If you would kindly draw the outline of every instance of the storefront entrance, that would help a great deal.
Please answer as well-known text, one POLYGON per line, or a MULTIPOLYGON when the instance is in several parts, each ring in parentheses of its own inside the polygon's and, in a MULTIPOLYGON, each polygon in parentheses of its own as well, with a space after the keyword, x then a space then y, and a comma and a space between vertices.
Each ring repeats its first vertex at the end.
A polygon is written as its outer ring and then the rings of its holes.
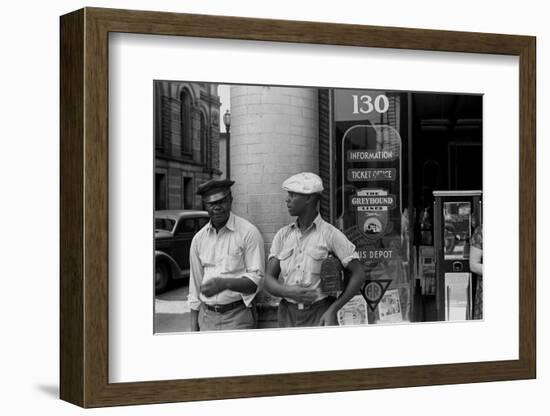
MULTIPOLYGON (((426 93, 408 93, 368 90, 329 90, 326 95, 320 94, 322 112, 325 107, 333 124, 324 136, 321 129, 320 150, 320 173, 332 189, 322 205, 323 214, 356 244, 367 275, 367 281, 363 295, 368 323, 379 323, 401 321, 432 321, 445 319, 438 311, 436 293, 441 289, 435 266, 437 253, 445 238, 434 238, 434 191, 482 190, 482 95, 426 93), (332 154, 333 166, 322 157, 332 154), (329 102, 323 106, 323 96, 329 102)), ((480 215, 469 224, 469 236, 481 219, 480 215)))

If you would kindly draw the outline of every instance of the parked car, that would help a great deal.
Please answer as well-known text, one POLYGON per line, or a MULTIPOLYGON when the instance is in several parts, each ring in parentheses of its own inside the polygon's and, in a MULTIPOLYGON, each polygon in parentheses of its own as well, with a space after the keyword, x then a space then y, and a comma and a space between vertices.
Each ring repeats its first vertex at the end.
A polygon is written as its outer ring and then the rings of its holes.
POLYGON ((192 239, 196 232, 202 228, 210 220, 206 211, 190 210, 160 210, 155 212, 155 292, 160 293, 165 292, 171 281, 179 279, 189 279, 189 252, 192 239))

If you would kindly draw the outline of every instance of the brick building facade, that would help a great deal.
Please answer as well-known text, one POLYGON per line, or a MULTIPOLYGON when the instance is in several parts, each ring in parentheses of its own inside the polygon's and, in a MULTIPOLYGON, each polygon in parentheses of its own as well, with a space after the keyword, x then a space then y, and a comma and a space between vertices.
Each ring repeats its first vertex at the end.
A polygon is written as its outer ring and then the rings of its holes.
POLYGON ((154 81, 155 105, 155 132, 155 209, 202 209, 201 199, 196 194, 197 185, 221 174, 219 160, 219 123, 220 101, 217 91, 217 84, 201 83, 191 83, 175 81, 154 81))

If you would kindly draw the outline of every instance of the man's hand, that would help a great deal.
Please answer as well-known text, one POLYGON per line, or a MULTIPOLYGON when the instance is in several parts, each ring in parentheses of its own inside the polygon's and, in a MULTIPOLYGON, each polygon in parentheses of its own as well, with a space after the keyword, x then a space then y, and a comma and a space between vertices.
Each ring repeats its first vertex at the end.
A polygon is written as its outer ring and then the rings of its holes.
POLYGON ((224 279, 217 277, 209 280, 203 283, 202 284, 200 290, 206 297, 210 297, 215 295, 227 289, 224 279))
POLYGON ((337 315, 337 311, 333 310, 333 308, 329 308, 321 317, 319 323, 320 326, 337 326, 338 324, 337 315))
POLYGON ((285 287, 285 297, 292 299, 298 303, 309 304, 313 303, 317 298, 319 293, 317 289, 311 287, 311 285, 302 286, 298 285, 289 285, 285 287))

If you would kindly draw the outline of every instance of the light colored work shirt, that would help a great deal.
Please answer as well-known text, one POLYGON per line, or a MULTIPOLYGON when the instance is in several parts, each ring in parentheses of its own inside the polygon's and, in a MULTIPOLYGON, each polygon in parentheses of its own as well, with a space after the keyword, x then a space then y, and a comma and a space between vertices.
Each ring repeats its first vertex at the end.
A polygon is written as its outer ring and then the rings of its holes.
MULTIPOLYGON (((329 223, 323 220, 318 214, 311 226, 302 233, 297 222, 291 224, 280 229, 275 236, 270 250, 269 259, 276 257, 280 263, 282 283, 286 285, 310 285, 318 291, 316 302, 328 296, 320 291, 320 273, 323 260, 327 258, 331 251, 342 263, 345 268, 352 259, 359 259, 355 245, 349 241, 343 233, 329 223)), ((286 300, 295 303, 291 298, 286 300)))
POLYGON ((226 278, 239 278, 244 277, 250 279, 259 289, 264 273, 264 245, 263 240, 257 228, 244 219, 231 213, 227 222, 217 233, 210 221, 193 238, 190 250, 190 277, 188 301, 191 309, 198 310, 201 303, 220 305, 231 303, 242 299, 247 307, 252 302, 258 290, 254 293, 248 294, 226 290, 208 298, 200 292, 201 284, 215 277, 226 278))

